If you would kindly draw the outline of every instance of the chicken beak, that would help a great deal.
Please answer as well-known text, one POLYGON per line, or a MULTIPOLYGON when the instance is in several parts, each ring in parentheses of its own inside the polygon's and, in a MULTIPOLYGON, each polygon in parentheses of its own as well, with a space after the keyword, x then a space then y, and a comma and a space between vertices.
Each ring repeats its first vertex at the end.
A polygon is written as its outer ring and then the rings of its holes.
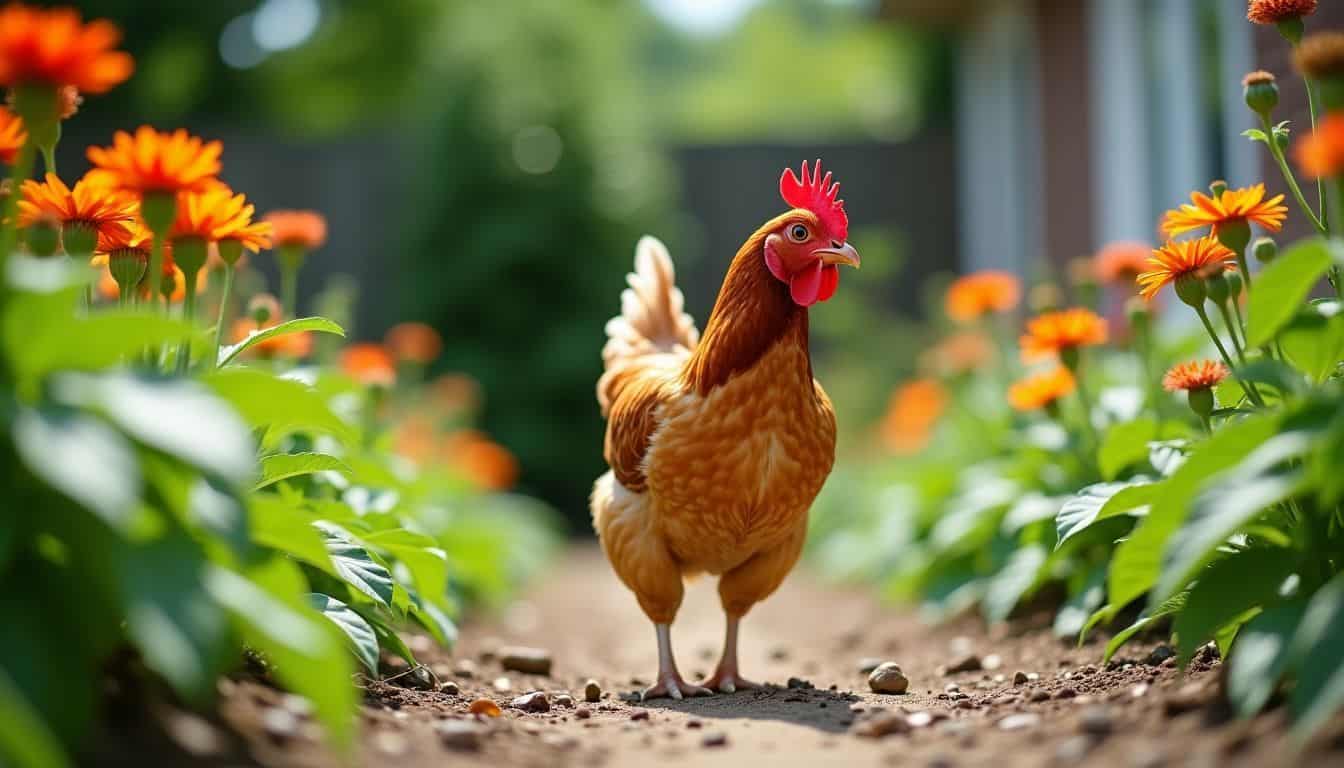
POLYGON ((846 243, 838 247, 818 249, 814 253, 827 265, 846 265, 858 269, 860 265, 860 256, 850 244, 846 243))

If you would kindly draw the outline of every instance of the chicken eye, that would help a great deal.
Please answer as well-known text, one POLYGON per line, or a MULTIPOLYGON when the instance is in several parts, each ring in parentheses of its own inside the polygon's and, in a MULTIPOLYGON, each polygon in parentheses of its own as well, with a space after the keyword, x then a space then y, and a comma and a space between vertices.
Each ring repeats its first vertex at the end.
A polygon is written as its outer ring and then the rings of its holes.
POLYGON ((788 230, 789 238, 793 241, 799 243, 805 242, 809 238, 809 233, 806 227, 801 224, 793 224, 788 230))

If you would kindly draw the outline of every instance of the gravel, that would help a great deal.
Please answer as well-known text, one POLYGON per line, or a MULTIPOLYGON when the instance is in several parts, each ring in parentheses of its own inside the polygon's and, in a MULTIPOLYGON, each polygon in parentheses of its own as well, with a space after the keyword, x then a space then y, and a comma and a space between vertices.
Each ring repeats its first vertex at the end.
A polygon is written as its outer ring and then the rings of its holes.
POLYGON ((871 690, 877 693, 896 694, 902 694, 907 692, 909 685, 909 680, 903 673, 900 667, 894 662, 887 661, 877 666, 868 677, 868 683, 871 690))
POLYGON ((499 661, 503 669, 528 674, 543 675, 549 675, 552 668, 552 655, 547 649, 518 646, 510 646, 499 649, 498 656, 499 661))

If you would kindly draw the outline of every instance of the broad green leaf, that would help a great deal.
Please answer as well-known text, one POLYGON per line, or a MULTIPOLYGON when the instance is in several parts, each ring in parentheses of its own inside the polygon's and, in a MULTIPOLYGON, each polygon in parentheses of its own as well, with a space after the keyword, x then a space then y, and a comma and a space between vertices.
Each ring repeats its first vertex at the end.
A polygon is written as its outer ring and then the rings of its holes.
POLYGON ((245 339, 235 344, 219 349, 218 367, 225 367, 240 354, 256 344, 287 334, 301 332, 319 332, 345 336, 344 330, 336 323, 324 317, 309 317, 290 320, 262 330, 253 332, 245 339))
POLYGON ((1147 445, 1149 464, 1163 477, 1167 477, 1173 474, 1184 462, 1188 454, 1189 441, 1182 439, 1155 441, 1147 445))
POLYGON ((1272 341, 1281 328, 1293 318, 1315 285, 1322 279, 1332 262, 1332 249, 1337 247, 1319 238, 1311 238, 1297 243, 1286 249, 1257 276, 1249 299, 1247 341, 1249 347, 1261 347, 1272 341))
POLYGON ((1154 591, 1154 599, 1162 600, 1187 586, 1201 568, 1213 558, 1217 547, 1272 505, 1284 501, 1301 488, 1306 475, 1304 470, 1278 471, 1278 466, 1307 452, 1311 445, 1310 437, 1303 431, 1290 431, 1268 439, 1231 470, 1219 476, 1206 491, 1195 498, 1187 518, 1166 543, 1160 575, 1154 591))
POLYGON ((134 447, 122 435, 102 421, 74 409, 60 408, 29 409, 21 407, 15 416, 13 427, 14 447, 20 459, 33 474, 59 492, 97 515, 113 528, 124 533, 132 532, 141 513, 139 502, 142 478, 134 447))
POLYGON ((1299 744, 1303 743, 1344 706, 1344 573, 1337 575, 1311 597, 1292 642, 1297 681, 1290 698, 1290 706, 1296 718, 1292 733, 1299 744))
POLYGON ((1291 552, 1279 549, 1256 548, 1227 555, 1198 573, 1198 580, 1189 592, 1184 609, 1176 616, 1173 627, 1177 640, 1180 660, 1183 666, 1204 643, 1214 638, 1219 629, 1248 611, 1276 598, 1283 582, 1293 570, 1294 562, 1291 552))
POLYGON ((1089 616, 1079 632, 1077 644, 1081 648, 1091 630, 1096 626, 1110 623, 1124 606, 1118 606, 1112 603, 1106 603, 1098 608, 1089 616))
POLYGON ((1135 481, 1102 483, 1086 486, 1063 504, 1056 518, 1057 543, 1056 548, 1063 545, 1068 539, 1099 520, 1124 514, 1150 503, 1156 492, 1154 485, 1141 480, 1136 485, 1135 481))
POLYGON ((118 566, 128 635, 140 652, 145 664, 164 677, 183 698, 198 704, 205 702, 213 694, 216 676, 223 670, 230 647, 227 618, 207 592, 204 585, 205 561, 201 552, 183 535, 175 534, 144 546, 128 547, 122 551, 118 566))
POLYGON ((1117 633, 1107 644, 1103 658, 1103 664, 1108 663, 1117 651, 1136 634, 1151 626, 1155 622, 1163 617, 1178 613, 1183 610, 1187 593, 1178 593, 1154 608, 1141 614, 1134 623, 1117 633))
POLYGON ((1038 581, 1049 553, 1047 547, 1034 545, 1017 548, 1012 554, 1001 570, 990 579, 982 599, 982 609, 987 621, 997 623, 1006 620, 1019 601, 1038 581))
POLYGON ((447 555, 435 540, 425 535, 398 528, 365 534, 362 539, 365 544, 383 552, 400 562, 409 570, 418 592, 430 602, 442 606, 447 604, 446 594, 449 570, 447 555))
POLYGON ((355 541, 350 534, 338 525, 325 521, 319 521, 313 524, 322 533, 326 547, 337 573, 349 586, 386 607, 391 607, 394 596, 394 581, 387 569, 373 558, 368 550, 355 541))
POLYGON ((1113 480, 1126 468, 1147 458, 1148 454, 1148 443, 1157 438, 1158 425, 1151 419, 1142 418, 1114 425, 1107 432, 1098 451, 1098 462, 1103 478, 1107 480, 1113 480))
POLYGON ((249 522, 254 540, 257 544, 274 549, 335 576, 339 575, 332 563, 323 535, 313 524, 311 517, 273 494, 256 494, 249 499, 249 522))
POLYGON ((413 596, 411 616, 434 636, 443 647, 450 648, 456 644, 458 634, 456 625, 446 612, 433 603, 421 600, 418 596, 413 596))
POLYGON ((1325 318, 1314 305, 1301 311, 1279 334, 1279 343, 1289 359, 1316 382, 1324 381, 1327 376, 1334 371, 1340 360, 1344 358, 1344 315, 1338 314, 1325 318))
POLYGON ((237 494, 214 478, 196 475, 193 479, 185 505, 186 521, 194 531, 204 531, 202 538, 208 552, 213 556, 219 543, 227 545, 238 559, 246 559, 255 550, 248 525, 248 517, 244 502, 237 494))
POLYGON ((348 748, 351 742, 353 715, 357 706, 356 688, 351 681, 351 662, 342 632, 307 605, 307 583, 293 563, 272 557, 268 562, 241 573, 213 566, 207 574, 206 585, 214 599, 229 610, 246 642, 266 655, 273 665, 275 675, 285 686, 309 699, 330 740, 339 747, 348 748))
POLYGON ((54 397, 65 402, 96 409, 136 440, 237 485, 250 481, 255 472, 255 449, 250 431, 228 405, 195 382, 186 380, 151 379, 123 374, 92 376, 72 374, 57 379, 53 387, 54 397))
POLYGON ((308 599, 311 606, 332 622, 344 633, 355 656, 371 675, 377 673, 379 650, 379 643, 373 628, 357 613, 344 603, 328 595, 310 592, 308 599))
POLYGON ((1306 601, 1298 599, 1269 606, 1240 630, 1227 661, 1226 688, 1228 699, 1237 714, 1244 718, 1252 717, 1264 707, 1277 687, 1290 662, 1290 646, 1306 607, 1306 601))
POLYGON ((243 366, 233 366, 212 372, 203 378, 203 383, 231 404, 251 428, 266 430, 265 444, 272 445, 283 437, 296 433, 316 433, 330 435, 343 442, 349 442, 354 434, 354 429, 332 411, 325 398, 304 382, 290 378, 278 377, 268 372, 243 366))
POLYGON ((262 457, 261 462, 261 477, 254 486, 253 491, 258 490, 287 479, 323 471, 335 471, 347 476, 351 470, 339 459, 326 454, 316 453, 298 453, 294 454, 278 454, 262 457))
POLYGON ((373 629, 377 637, 380 647, 404 659, 409 665, 414 666, 419 664, 412 651, 395 631, 382 619, 366 608, 357 611, 373 629))
POLYGON ((58 740, 48 729, 41 716, 30 705, 2 668, 0 668, 0 764, 17 766, 21 768, 63 768, 69 764, 58 740))
POLYGON ((1238 462, 1276 432, 1280 421, 1275 414, 1261 414, 1228 424, 1198 446, 1171 476, 1162 482, 1148 514, 1135 528, 1130 537, 1117 547, 1112 558, 1108 579, 1108 598, 1110 603, 1121 608, 1143 595, 1156 584, 1161 568, 1162 552, 1170 537, 1186 517, 1191 500, 1212 477, 1238 462))

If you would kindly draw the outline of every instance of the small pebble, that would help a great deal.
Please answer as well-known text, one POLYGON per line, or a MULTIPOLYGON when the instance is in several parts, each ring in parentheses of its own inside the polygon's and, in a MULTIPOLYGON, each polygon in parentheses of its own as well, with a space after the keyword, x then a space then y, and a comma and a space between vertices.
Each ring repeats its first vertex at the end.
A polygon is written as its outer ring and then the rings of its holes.
POLYGON ((1032 692, 1029 696, 1029 701, 1034 702, 1040 702, 1048 700, 1051 698, 1049 692, 1039 689, 1032 692))
POLYGON ((886 660, 879 657, 865 657, 858 660, 857 667, 858 671, 862 674, 869 674, 886 660))
POLYGON ((509 692, 512 688, 512 682, 507 676, 502 676, 497 678, 493 681, 492 686, 495 690, 502 693, 509 692))
POLYGON ((584 720, 591 718, 592 712, 587 706, 579 706, 575 712, 575 716, 577 719, 584 720))
POLYGON ((710 748, 726 746, 728 742, 728 738, 726 733, 721 731, 712 731, 704 734, 701 740, 702 747, 710 748))
POLYGON ((879 711, 861 720, 852 729, 856 735, 867 738, 881 738, 891 734, 908 732, 912 727, 905 717, 895 712, 879 711))
POLYGON ((443 720, 436 723, 434 727, 444 745, 451 749, 467 751, 479 750, 484 733, 481 726, 471 721, 453 720, 443 720))
POLYGON ((1157 666, 1172 658, 1176 655, 1175 651, 1168 645, 1162 644, 1153 649, 1148 655, 1145 661, 1148 665, 1157 666))
POLYGON ((989 654, 982 658, 982 669, 989 671, 993 671, 999 669, 1002 665, 1002 657, 998 654, 989 654))
POLYGON ((908 690, 909 680, 902 672, 900 667, 895 662, 884 662, 874 669, 868 677, 868 683, 871 690, 878 693, 903 694, 908 690))
POLYGON ((593 703, 599 701, 602 696, 602 690, 600 685, 593 678, 586 681, 584 688, 584 698, 586 702, 593 703))
POLYGON ((268 735, 277 740, 285 740, 292 736, 299 730, 299 719, 294 713, 287 709, 279 707, 269 707, 263 713, 262 720, 263 728, 268 735))
POLYGON ((1009 731, 1020 730, 1035 727, 1040 721, 1040 716, 1034 713, 1016 713, 1005 717, 998 721, 997 726, 1000 730, 1009 731))
POLYGON ((959 658, 955 661, 946 667, 946 673, 951 674, 976 671, 983 669, 982 661, 980 657, 974 654, 968 654, 959 658))
POLYGON ((536 691, 515 698, 510 702, 510 706, 523 711, 536 713, 550 711, 551 705, 549 699, 545 693, 540 691, 536 691))
POLYGON ((455 696, 460 693, 460 687, 456 682, 450 681, 446 681, 440 687, 440 692, 446 694, 455 696))
POLYGON ((575 705, 575 701, 572 696, 566 693, 556 694, 553 700, 553 704, 560 707, 571 708, 575 705))
POLYGON ((477 670, 476 665, 471 659, 461 659, 453 666, 452 671, 453 675, 461 678, 470 679, 475 677, 477 670))
POLYGON ((1109 710, 1104 707, 1093 707, 1086 710, 1082 715, 1080 721, 1080 727, 1083 732, 1098 737, 1104 737, 1110 734, 1114 727, 1113 718, 1109 710))
POLYGON ((638 709, 630 713, 629 719, 633 721, 644 721, 650 719, 650 714, 648 710, 644 709, 638 709))
POLYGON ((786 687, 790 689, 813 689, 814 686, 811 682, 801 678, 795 677, 789 677, 786 683, 786 687))
POLYGON ((1020 670, 1014 673, 1013 680, 1013 685, 1022 685, 1029 681, 1026 673, 1020 670))
POLYGON ((778 662, 786 661, 790 656, 788 649, 783 647, 775 647, 769 651, 769 656, 770 660, 778 662))
POLYGON ((519 646, 511 646, 500 649, 499 654, 499 660, 502 667, 507 670, 528 674, 549 675, 552 667, 552 657, 549 651, 544 649, 519 646))
POLYGON ((1071 699, 1077 696, 1077 691, 1071 687, 1064 687, 1055 693, 1055 698, 1060 699, 1071 699))
POLYGON ((947 719, 949 716, 946 712, 939 710, 934 711, 920 711, 912 713, 906 718, 909 725, 914 728, 923 728, 941 720, 947 719))
POLYGON ((699 729, 703 727, 703 723, 699 720, 694 718, 690 718, 686 723, 686 727, 689 729, 699 729))
POLYGON ((1070 765, 1081 762, 1093 748, 1096 743, 1094 738, 1085 734, 1071 737, 1058 745, 1055 752, 1056 761, 1062 764, 1070 765))
POLYGON ((470 704, 468 710, 471 714, 489 717, 498 717, 503 713, 498 704, 491 700, 482 698, 474 701, 470 704))

